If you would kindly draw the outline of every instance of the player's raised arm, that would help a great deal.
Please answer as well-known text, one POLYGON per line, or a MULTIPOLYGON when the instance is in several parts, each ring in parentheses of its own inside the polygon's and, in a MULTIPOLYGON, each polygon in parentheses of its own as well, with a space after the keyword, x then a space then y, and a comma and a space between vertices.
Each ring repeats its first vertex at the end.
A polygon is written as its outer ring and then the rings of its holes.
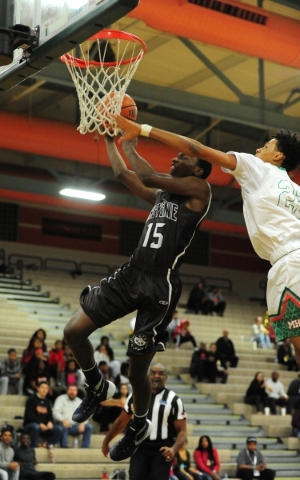
POLYGON ((124 135, 119 139, 119 143, 129 140, 140 135, 152 138, 168 145, 169 146, 190 156, 195 156, 203 159, 213 164, 233 170, 236 168, 236 157, 232 154, 228 154, 205 146, 198 141, 147 125, 141 125, 135 122, 132 122, 119 115, 113 115, 118 125, 118 127, 124 131, 124 135))
POLYGON ((108 156, 114 173, 117 178, 130 189, 133 193, 149 203, 153 205, 155 201, 156 195, 156 190, 148 187, 144 186, 142 182, 134 171, 128 169, 115 144, 113 139, 109 136, 105 136, 104 139, 108 156))

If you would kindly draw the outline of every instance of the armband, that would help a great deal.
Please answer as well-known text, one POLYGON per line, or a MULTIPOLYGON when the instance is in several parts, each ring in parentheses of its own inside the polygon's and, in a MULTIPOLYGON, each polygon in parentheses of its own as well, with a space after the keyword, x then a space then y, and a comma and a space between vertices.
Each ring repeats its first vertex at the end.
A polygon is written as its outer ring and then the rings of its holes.
POLYGON ((142 124, 141 126, 141 130, 140 135, 142 136, 149 137, 149 135, 152 129, 152 126, 151 126, 147 124, 142 124))

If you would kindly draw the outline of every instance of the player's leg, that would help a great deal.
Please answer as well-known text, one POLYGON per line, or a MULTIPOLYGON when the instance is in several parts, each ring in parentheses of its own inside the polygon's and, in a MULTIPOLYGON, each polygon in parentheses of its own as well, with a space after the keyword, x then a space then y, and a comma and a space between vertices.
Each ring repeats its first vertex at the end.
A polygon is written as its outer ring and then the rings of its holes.
POLYGON ((75 358, 82 370, 86 378, 88 386, 86 390, 86 395, 81 403, 75 411, 73 415, 73 420, 79 423, 86 421, 94 412, 99 403, 112 397, 115 392, 115 387, 113 383, 104 379, 94 359, 94 349, 88 337, 97 329, 97 325, 86 315, 82 309, 79 309, 66 326, 64 330, 64 338, 71 349, 75 358))
POLYGON ((134 416, 124 437, 113 445, 109 453, 110 458, 115 461, 120 461, 132 456, 140 443, 151 434, 152 428, 152 424, 147 418, 151 394, 151 386, 148 374, 148 370, 151 362, 155 354, 154 350, 143 355, 130 357, 130 364, 129 377, 133 392, 133 396, 134 416))

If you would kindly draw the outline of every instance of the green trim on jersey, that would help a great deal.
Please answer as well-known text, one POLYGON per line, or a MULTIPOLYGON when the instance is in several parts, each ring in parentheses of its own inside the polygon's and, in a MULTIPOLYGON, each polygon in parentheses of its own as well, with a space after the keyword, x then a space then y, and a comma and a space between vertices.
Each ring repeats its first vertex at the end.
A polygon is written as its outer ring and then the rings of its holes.
POLYGON ((300 336, 300 298, 293 292, 289 288, 285 287, 281 296, 279 304, 278 313, 270 316, 270 320, 275 331, 277 339, 280 341, 289 338, 293 337, 300 336))

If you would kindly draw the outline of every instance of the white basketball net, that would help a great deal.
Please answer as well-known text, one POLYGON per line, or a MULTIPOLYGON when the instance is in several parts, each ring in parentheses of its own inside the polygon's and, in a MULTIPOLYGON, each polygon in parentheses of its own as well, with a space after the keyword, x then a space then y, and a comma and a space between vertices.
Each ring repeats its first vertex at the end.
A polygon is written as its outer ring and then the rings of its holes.
POLYGON ((123 97, 144 53, 144 49, 141 43, 133 39, 113 38, 108 39, 91 39, 80 46, 80 58, 76 58, 68 54, 62 56, 61 60, 65 62, 75 85, 79 101, 80 115, 80 122, 78 129, 81 134, 97 131, 101 135, 107 134, 114 137, 119 131, 116 124, 109 114, 120 114, 123 97), (112 53, 112 48, 114 56, 113 61, 109 61, 109 57, 112 53), (94 61, 95 53, 98 58, 94 61), (93 58, 90 57, 93 50, 93 58))

